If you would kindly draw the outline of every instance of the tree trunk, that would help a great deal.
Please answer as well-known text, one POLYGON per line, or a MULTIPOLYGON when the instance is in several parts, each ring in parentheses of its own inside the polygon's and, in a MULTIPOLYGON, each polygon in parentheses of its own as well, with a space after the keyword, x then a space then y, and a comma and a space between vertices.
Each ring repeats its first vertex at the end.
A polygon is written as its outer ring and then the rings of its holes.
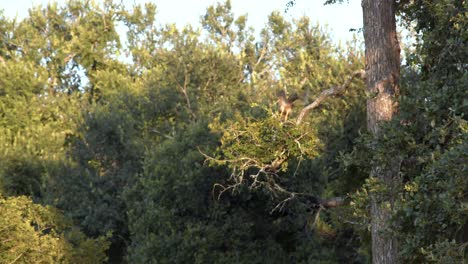
MULTIPOLYGON (((368 129, 377 139, 382 135, 381 124, 392 119, 397 108, 395 97, 398 93, 399 70, 400 66, 400 49, 397 37, 394 0, 362 0, 364 27, 366 70, 366 83, 370 97, 367 102, 367 123, 368 129)), ((373 263, 383 264, 388 263, 397 263, 398 252, 396 239, 386 233, 394 200, 392 195, 398 176, 400 162, 398 157, 394 157, 385 164, 374 164, 370 176, 375 177, 386 186, 390 195, 383 195, 371 194, 371 219, 372 253, 373 263)))

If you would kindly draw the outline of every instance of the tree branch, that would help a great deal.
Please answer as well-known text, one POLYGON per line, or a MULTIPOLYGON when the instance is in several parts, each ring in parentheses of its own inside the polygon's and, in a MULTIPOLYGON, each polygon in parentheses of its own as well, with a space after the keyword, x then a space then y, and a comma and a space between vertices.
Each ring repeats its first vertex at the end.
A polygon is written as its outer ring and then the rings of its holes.
POLYGON ((184 82, 183 87, 177 80, 177 78, 174 78, 176 85, 182 92, 186 101, 188 111, 192 116, 195 120, 196 118, 196 116, 192 109, 190 100, 187 89, 190 82, 190 78, 188 68, 187 70, 187 65, 184 65, 184 82))
POLYGON ((288 197, 276 205, 270 212, 271 213, 278 211, 282 211, 287 202, 289 202, 295 199, 299 199, 301 197, 305 197, 307 203, 310 208, 319 209, 317 210, 333 208, 344 206, 347 202, 347 196, 343 196, 333 197, 325 199, 321 199, 321 198, 310 194, 304 193, 289 192, 278 186, 280 188, 279 191, 288 194, 288 197))
POLYGON ((350 76, 347 79, 341 86, 335 86, 329 89, 322 91, 320 95, 315 99, 315 101, 303 108, 298 117, 297 121, 296 121, 298 126, 302 121, 305 115, 311 110, 319 106, 327 97, 337 95, 341 93, 348 88, 348 87, 352 81, 355 77, 364 78, 365 78, 365 71, 363 70, 357 70, 350 76))

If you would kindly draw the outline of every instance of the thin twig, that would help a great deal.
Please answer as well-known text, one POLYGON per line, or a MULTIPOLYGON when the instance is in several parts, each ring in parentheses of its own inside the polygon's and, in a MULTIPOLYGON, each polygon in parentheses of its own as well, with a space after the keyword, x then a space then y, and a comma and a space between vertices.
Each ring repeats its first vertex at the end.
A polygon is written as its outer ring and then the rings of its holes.
POLYGON ((13 264, 14 263, 20 259, 24 253, 23 251, 19 256, 18 256, 11 262, 8 264, 13 264))
POLYGON ((278 208, 278 212, 281 212, 283 209, 286 203, 291 200, 295 198, 295 193, 292 193, 291 196, 285 199, 276 205, 270 212, 270 214, 271 214, 277 210, 278 208))

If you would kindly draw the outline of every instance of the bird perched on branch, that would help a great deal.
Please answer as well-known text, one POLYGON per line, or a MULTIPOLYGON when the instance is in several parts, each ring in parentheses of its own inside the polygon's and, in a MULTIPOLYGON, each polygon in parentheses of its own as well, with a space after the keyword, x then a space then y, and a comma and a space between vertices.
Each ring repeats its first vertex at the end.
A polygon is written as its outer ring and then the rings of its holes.
POLYGON ((287 98, 285 93, 283 90, 279 90, 277 95, 278 95, 279 110, 280 110, 281 117, 285 122, 288 118, 288 117, 292 110, 294 101, 296 101, 298 99, 298 95, 295 93, 289 96, 289 98, 287 98))
POLYGON ((279 90, 277 95, 278 97, 279 108, 282 120, 284 117, 284 121, 287 121, 288 117, 292 110, 293 104, 299 97, 298 97, 297 93, 292 94, 292 95, 287 98, 285 93, 283 90, 279 90))

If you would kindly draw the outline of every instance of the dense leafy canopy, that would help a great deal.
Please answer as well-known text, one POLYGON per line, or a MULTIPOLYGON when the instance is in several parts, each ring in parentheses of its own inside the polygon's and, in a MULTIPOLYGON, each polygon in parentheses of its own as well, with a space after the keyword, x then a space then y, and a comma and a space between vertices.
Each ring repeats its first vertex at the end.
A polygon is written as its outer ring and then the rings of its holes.
POLYGON ((92 239, 88 238, 80 231, 72 227, 71 222, 64 217, 60 212, 53 208, 33 203, 30 199, 24 196, 16 196, 18 197, 6 198, 0 197, 0 212, 2 216, 0 223, 1 228, 0 235, 2 242, 0 245, 0 255, 1 263, 13 263, 17 262, 30 263, 101 263, 107 259, 105 251, 109 245, 104 236, 98 239, 92 239))
POLYGON ((400 237, 402 261, 410 263, 456 263, 466 259, 467 233, 467 99, 467 32, 466 1, 399 1, 398 9, 402 24, 416 35, 414 43, 407 47, 402 73, 399 113, 395 121, 385 125, 385 136, 377 140, 366 133, 365 102, 367 97, 362 80, 354 80, 343 94, 327 99, 298 125, 294 122, 300 109, 309 104, 325 89, 341 84, 355 71, 364 67, 361 42, 357 39, 343 46, 335 46, 326 30, 306 17, 288 21, 278 12, 272 12, 258 36, 248 25, 247 16, 234 16, 230 0, 207 8, 199 27, 167 25, 157 26, 156 5, 150 4, 125 7, 108 0, 101 3, 73 0, 61 6, 55 3, 31 8, 28 18, 19 21, 0 15, 0 220, 0 263, 251 263, 369 263, 369 193, 387 195, 393 191, 398 198, 390 230, 382 230, 400 237), (368 174, 373 163, 386 161, 395 156, 401 157, 400 178, 395 190, 388 190, 368 174), (278 90, 299 95, 289 119, 284 121, 276 108, 278 90), (347 197, 347 206, 328 209, 323 202, 332 197, 347 197), (116 28, 123 28, 127 37, 120 36, 116 28))

